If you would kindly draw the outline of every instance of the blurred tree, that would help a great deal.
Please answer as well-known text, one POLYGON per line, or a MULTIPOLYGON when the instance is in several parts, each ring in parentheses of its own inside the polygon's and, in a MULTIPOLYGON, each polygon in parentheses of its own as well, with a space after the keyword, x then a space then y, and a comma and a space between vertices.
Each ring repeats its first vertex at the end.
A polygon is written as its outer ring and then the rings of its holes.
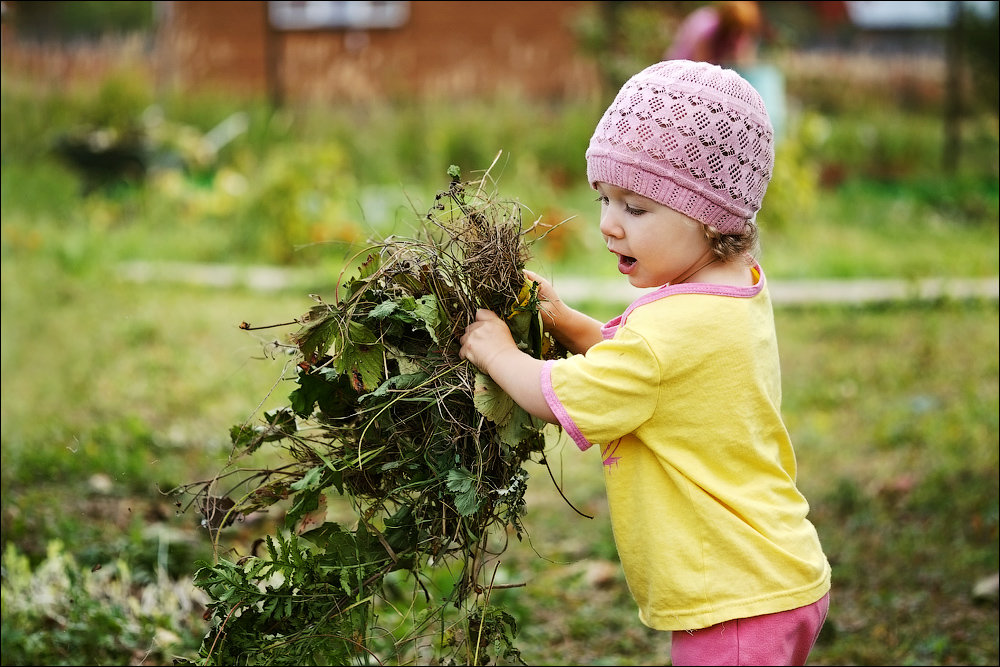
POLYGON ((153 2, 128 0, 106 1, 74 0, 20 1, 9 3, 10 20, 19 38, 52 41, 94 40, 109 34, 120 34, 149 31, 153 28, 154 20, 153 2))
POLYGON ((961 148, 961 125, 963 117, 968 114, 987 110, 997 113, 1000 108, 998 97, 1000 82, 998 50, 1000 25, 1000 13, 997 2, 992 2, 988 12, 969 10, 964 2, 956 0, 951 2, 952 15, 947 35, 947 85, 944 114, 945 136, 942 156, 944 169, 949 173, 954 173, 959 167, 961 148), (971 90, 966 90, 965 81, 967 73, 971 90))
POLYGON ((984 107, 995 112, 1000 111, 1000 36, 1000 2, 992 2, 991 12, 979 12, 962 9, 962 19, 964 32, 963 49, 971 74, 975 95, 970 102, 977 104, 982 103, 984 107))
POLYGON ((765 17, 765 39, 762 44, 762 52, 768 49, 779 50, 791 48, 827 48, 831 49, 848 48, 856 28, 850 23, 844 2, 827 1, 789 2, 781 0, 760 0, 759 5, 765 17))
POLYGON ((619 89, 629 77, 647 66, 660 61, 665 47, 669 42, 680 21, 694 6, 706 3, 678 2, 612 1, 599 2, 596 9, 581 11, 572 27, 581 52, 594 58, 601 76, 605 94, 619 89))

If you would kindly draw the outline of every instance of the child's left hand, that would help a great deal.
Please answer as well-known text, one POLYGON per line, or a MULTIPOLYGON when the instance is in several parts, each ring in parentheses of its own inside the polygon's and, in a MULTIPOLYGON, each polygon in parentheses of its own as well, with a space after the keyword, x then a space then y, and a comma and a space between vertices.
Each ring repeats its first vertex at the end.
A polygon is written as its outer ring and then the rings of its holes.
POLYGON ((469 325, 460 340, 461 345, 460 357, 469 361, 482 371, 491 375, 490 364, 503 352, 509 349, 518 350, 517 346, 506 323, 497 315, 491 311, 484 309, 478 309, 476 316, 476 321, 469 325))
POLYGON ((460 356, 473 364, 482 372, 487 374, 520 406, 530 414, 549 423, 556 423, 557 419, 548 404, 541 388, 541 375, 544 362, 529 355, 518 348, 507 324, 496 313, 481 308, 476 315, 476 321, 469 325, 461 339, 460 356))

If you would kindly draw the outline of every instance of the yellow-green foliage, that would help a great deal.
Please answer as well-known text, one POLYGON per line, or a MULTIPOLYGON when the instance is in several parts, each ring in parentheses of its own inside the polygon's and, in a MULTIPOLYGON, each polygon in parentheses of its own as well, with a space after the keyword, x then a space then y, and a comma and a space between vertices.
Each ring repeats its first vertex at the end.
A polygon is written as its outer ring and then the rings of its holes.
POLYGON ((172 579, 162 576, 154 583, 136 581, 126 560, 119 559, 103 568, 83 569, 61 541, 49 542, 46 557, 34 568, 13 543, 7 543, 3 555, 2 610, 2 643, 4 664, 78 665, 83 664, 132 664, 136 660, 160 662, 169 658, 170 654, 190 643, 190 635, 195 629, 194 620, 205 598, 193 585, 190 578, 172 579), (137 659, 139 647, 145 647, 145 654, 137 659))
POLYGON ((780 231, 795 223, 813 219, 819 192, 819 172, 817 164, 810 157, 814 150, 824 139, 827 132, 826 121, 820 116, 807 114, 783 137, 778 140, 775 150, 775 161, 772 175, 758 219, 762 229, 780 231))

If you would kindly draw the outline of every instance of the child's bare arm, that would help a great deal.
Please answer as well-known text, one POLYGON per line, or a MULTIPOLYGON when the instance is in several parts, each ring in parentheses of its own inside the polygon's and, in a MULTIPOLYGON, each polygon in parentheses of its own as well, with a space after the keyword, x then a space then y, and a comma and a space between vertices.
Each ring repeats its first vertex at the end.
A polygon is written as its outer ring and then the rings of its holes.
POLYGON ((556 423, 557 419, 545 400, 541 387, 541 373, 543 362, 519 350, 505 322, 491 311, 482 309, 477 312, 477 320, 468 326, 461 340, 460 356, 470 361, 481 371, 488 374, 514 401, 530 414, 551 423, 556 423))
POLYGON ((534 272, 525 270, 525 274, 527 278, 539 284, 539 295, 545 329, 572 353, 577 354, 585 353, 591 346, 602 340, 602 323, 570 307, 563 302, 550 282, 534 272))

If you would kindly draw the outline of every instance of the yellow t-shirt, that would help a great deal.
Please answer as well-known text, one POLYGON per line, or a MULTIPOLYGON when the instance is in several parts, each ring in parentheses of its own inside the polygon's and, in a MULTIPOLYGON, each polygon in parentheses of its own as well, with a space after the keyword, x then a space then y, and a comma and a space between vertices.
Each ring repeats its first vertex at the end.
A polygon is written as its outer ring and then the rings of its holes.
POLYGON ((604 339, 582 355, 546 362, 542 375, 543 393, 565 430, 583 450, 596 443, 601 445, 612 527, 628 586, 638 605, 641 622, 659 630, 694 630, 724 621, 794 609, 818 601, 830 588, 830 567, 808 515, 809 505, 796 486, 796 458, 780 413, 780 368, 771 302, 762 272, 755 266, 756 285, 746 288, 701 284, 668 285, 641 297, 621 316, 605 325, 604 339))

